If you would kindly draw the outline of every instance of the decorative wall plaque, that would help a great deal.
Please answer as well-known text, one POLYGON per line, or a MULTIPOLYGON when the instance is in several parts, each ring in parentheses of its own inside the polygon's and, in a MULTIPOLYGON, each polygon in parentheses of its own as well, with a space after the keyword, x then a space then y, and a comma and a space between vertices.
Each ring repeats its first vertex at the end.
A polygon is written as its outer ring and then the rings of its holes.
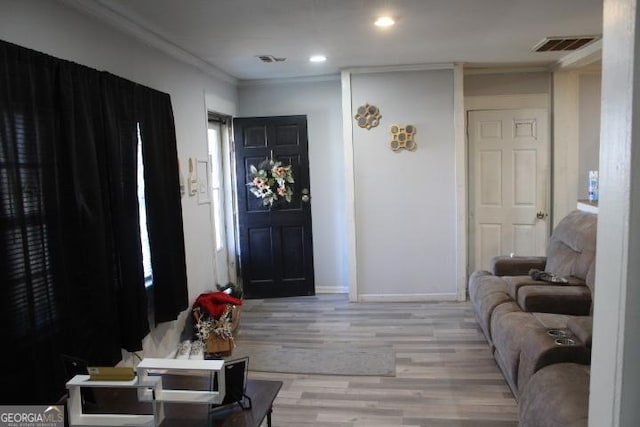
POLYGON ((394 124, 390 127, 390 131, 392 138, 390 146, 393 151, 397 151, 401 149, 405 149, 411 151, 415 150, 417 146, 414 139, 415 134, 417 131, 415 126, 411 125, 407 125, 403 126, 394 124))
POLYGON ((378 107, 368 104, 358 107, 357 113, 354 117, 356 120, 359 127, 364 128, 368 130, 379 125, 380 120, 382 116, 381 115, 378 107))

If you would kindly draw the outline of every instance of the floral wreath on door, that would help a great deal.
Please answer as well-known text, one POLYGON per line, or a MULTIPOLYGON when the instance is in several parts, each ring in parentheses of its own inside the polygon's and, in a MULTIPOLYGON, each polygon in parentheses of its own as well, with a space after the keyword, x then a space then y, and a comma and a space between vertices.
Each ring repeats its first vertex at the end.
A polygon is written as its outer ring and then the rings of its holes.
POLYGON ((280 200, 284 200, 288 203, 292 201, 294 179, 291 165, 284 166, 281 162, 268 159, 260 163, 257 167, 253 165, 250 166, 251 179, 247 184, 251 193, 257 198, 262 200, 263 206, 272 207, 274 203, 280 200))

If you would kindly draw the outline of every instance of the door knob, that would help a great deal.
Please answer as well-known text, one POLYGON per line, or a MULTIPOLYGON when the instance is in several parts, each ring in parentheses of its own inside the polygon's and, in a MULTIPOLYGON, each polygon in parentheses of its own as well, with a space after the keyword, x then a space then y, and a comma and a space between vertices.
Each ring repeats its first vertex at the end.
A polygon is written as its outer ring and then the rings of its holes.
POLYGON ((304 188, 301 190, 302 196, 301 198, 302 202, 308 203, 310 200, 309 190, 308 188, 304 188))
POLYGON ((542 211, 540 211, 536 213, 536 218, 541 220, 545 218, 548 214, 542 211))

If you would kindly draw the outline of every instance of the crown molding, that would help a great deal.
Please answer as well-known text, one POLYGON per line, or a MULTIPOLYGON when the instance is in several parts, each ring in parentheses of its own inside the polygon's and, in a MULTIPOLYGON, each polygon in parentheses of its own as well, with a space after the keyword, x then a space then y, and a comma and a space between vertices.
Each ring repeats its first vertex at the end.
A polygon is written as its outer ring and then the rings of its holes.
POLYGON ((106 23, 146 44, 159 50, 178 61, 191 65, 203 72, 227 83, 238 85, 238 80, 234 77, 187 51, 174 43, 167 37, 163 35, 161 29, 155 28, 139 16, 134 16, 112 4, 108 4, 103 0, 58 0, 64 4, 84 14, 92 16, 106 23))
POLYGON ((337 82, 341 80, 340 74, 328 74, 329 75, 295 77, 287 78, 256 79, 254 80, 238 80, 238 87, 261 86, 285 84, 310 83, 333 81, 337 82))
MULTIPOLYGON (((417 71, 434 70, 445 70, 454 69, 455 63, 434 63, 432 64, 393 65, 391 66, 362 67, 352 67, 341 69, 340 72, 344 72, 352 74, 365 74, 395 72, 417 71)), ((263 79, 251 80, 240 80, 237 85, 241 87, 248 86, 281 84, 300 83, 305 83, 329 81, 341 81, 341 74, 327 74, 327 75, 284 78, 263 79)))
POLYGON ((364 67, 350 67, 341 69, 341 71, 350 73, 351 74, 364 74, 379 73, 396 72, 417 71, 440 70, 454 70, 455 64, 453 63, 432 63, 428 64, 419 64, 397 65, 386 66, 364 67))
POLYGON ((602 47, 603 45, 602 38, 592 43, 563 57, 554 64, 553 71, 559 71, 582 68, 599 62, 602 58, 602 47))
POLYGON ((466 67, 464 70, 464 75, 475 75, 498 74, 526 73, 551 72, 551 68, 547 66, 501 66, 495 65, 497 66, 490 66, 474 68, 472 67, 466 67))

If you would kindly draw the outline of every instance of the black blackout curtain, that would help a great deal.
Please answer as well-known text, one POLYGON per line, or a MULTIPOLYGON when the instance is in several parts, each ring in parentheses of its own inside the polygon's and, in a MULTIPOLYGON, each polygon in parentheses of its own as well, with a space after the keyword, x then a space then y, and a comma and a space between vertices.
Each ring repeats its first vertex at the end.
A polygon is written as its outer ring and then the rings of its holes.
POLYGON ((142 140, 147 216, 154 284, 155 317, 157 322, 173 320, 188 306, 184 246, 174 123, 170 99, 168 95, 113 75, 0 41, 0 324, 5 364, 1 374, 0 403, 54 403, 64 392, 64 373, 61 354, 87 359, 91 364, 112 365, 121 359, 121 348, 131 351, 141 350, 141 339, 149 332, 137 203, 137 156, 138 128, 142 140))

